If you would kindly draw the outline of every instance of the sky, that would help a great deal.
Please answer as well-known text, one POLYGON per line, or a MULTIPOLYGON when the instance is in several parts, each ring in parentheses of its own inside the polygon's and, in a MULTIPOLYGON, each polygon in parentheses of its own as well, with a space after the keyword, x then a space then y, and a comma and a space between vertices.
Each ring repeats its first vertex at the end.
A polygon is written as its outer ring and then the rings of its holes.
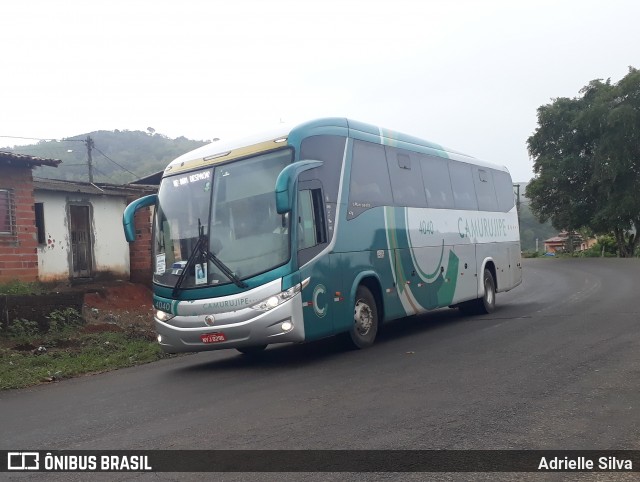
POLYGON ((631 65, 640 69, 640 3, 636 0, 387 0, 254 0, 105 0, 79 1, 22 0, 1 2, 0 55, 0 147, 35 142, 6 136, 57 139, 100 130, 146 130, 150 127, 163 135, 202 140, 243 136, 284 122, 294 123, 326 116, 346 117, 413 135, 506 167, 515 181, 527 181, 533 174, 525 142, 537 127, 537 109, 559 97, 575 97, 591 79, 621 80, 631 65))

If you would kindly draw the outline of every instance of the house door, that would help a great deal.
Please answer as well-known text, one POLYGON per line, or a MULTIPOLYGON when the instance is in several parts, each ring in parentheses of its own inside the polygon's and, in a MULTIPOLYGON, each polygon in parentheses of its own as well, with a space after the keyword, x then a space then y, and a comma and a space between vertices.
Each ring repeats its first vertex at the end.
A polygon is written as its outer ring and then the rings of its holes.
POLYGON ((91 224, 89 206, 83 205, 69 205, 71 241, 72 265, 72 277, 76 278, 81 277, 87 277, 91 276, 92 259, 92 247, 90 230, 91 224))

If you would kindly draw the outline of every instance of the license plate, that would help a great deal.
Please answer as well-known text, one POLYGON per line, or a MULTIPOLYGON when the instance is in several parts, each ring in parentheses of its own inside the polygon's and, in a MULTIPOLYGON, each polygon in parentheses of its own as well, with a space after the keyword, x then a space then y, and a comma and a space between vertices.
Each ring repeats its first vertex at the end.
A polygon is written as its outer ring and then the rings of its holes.
POLYGON ((201 341, 206 344, 222 342, 226 341, 226 336, 222 333, 211 333, 209 334, 205 334, 201 335, 201 341))

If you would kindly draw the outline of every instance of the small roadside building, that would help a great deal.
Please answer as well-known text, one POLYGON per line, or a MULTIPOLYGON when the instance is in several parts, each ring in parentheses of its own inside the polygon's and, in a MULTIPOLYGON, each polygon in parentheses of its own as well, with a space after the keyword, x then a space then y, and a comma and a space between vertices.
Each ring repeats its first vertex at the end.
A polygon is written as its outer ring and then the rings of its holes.
POLYGON ((136 214, 136 240, 132 243, 126 243, 122 226, 122 214, 127 204, 140 197, 157 191, 157 186, 105 184, 33 178, 32 169, 38 166, 57 167, 62 161, 0 151, 0 285, 15 281, 31 282, 38 281, 68 281, 107 278, 129 280, 147 284, 151 282, 151 208, 140 209, 136 214))
POLYGON ((597 243, 597 238, 589 238, 585 240, 578 232, 569 233, 566 231, 562 231, 558 235, 544 241, 544 245, 545 253, 551 253, 555 254, 567 251, 569 244, 569 238, 571 238, 571 242, 573 245, 574 251, 584 251, 590 248, 597 243))
POLYGON ((151 248, 150 210, 141 210, 137 231, 137 240, 130 245, 125 239, 122 226, 122 213, 129 202, 156 190, 151 186, 126 186, 110 184, 44 179, 34 179, 34 205, 36 213, 38 268, 40 282, 83 279, 124 279, 139 282, 150 282, 151 248))
POLYGON ((544 241, 544 253, 551 253, 555 254, 557 253, 564 252, 566 246, 567 240, 567 235, 558 235, 545 240, 544 241))

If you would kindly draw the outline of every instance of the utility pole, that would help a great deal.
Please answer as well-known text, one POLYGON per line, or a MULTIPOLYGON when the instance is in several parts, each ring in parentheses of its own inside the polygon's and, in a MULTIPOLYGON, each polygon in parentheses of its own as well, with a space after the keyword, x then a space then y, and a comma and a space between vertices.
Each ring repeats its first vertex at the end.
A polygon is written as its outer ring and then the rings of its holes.
POLYGON ((89 183, 93 183, 94 179, 93 178, 93 174, 92 153, 92 149, 94 145, 92 138, 88 135, 85 141, 85 143, 87 148, 88 164, 88 169, 89 183))
POLYGON ((521 202, 520 195, 520 184, 515 184, 512 186, 516 188, 516 203, 517 211, 519 214, 520 210, 520 206, 521 202))

